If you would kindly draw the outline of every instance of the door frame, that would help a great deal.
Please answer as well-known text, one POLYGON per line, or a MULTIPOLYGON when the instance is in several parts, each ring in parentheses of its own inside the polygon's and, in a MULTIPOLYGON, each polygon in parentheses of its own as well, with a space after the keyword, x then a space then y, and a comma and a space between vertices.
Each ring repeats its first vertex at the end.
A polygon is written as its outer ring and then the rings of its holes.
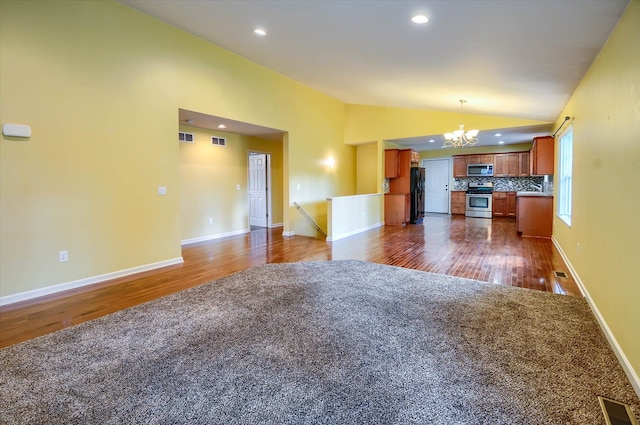
MULTIPOLYGON (((267 228, 272 228, 272 199, 271 192, 272 194, 271 183, 271 152, 255 150, 248 150, 247 157, 247 181, 248 183, 250 178, 251 164, 250 157, 253 155, 265 155, 266 179, 266 194, 265 198, 266 202, 267 228)), ((251 229, 250 216, 250 191, 247 184, 247 197, 248 201, 247 206, 248 228, 251 229)))
MULTIPOLYGON (((434 158, 422 159, 421 165, 426 171, 427 167, 426 166, 428 161, 442 160, 446 160, 448 165, 447 178, 448 182, 447 189, 447 214, 451 214, 451 192, 453 189, 455 182, 453 178, 452 169, 452 157, 440 157, 438 158, 434 158)), ((426 190, 425 193, 425 204, 424 208, 426 214, 426 201, 427 203, 426 190)), ((425 188, 426 186, 426 179, 425 181, 425 188)))

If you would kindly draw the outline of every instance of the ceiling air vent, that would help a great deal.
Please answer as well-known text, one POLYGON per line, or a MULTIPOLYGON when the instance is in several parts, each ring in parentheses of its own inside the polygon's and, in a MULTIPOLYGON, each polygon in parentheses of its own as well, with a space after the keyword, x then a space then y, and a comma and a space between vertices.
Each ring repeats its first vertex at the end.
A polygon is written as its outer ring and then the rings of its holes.
POLYGON ((213 136, 211 138, 211 143, 212 145, 221 146, 226 146, 226 138, 225 138, 213 136))
POLYGON ((179 132, 179 142, 188 143, 194 143, 194 134, 192 133, 183 132, 179 132))

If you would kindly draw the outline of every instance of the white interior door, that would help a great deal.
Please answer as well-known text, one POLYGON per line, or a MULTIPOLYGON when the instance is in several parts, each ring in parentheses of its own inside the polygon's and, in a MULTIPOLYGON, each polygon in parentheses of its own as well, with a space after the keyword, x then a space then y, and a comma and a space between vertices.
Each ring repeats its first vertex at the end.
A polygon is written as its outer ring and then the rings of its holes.
POLYGON ((424 160, 423 165, 425 169, 425 211, 435 213, 449 213, 449 207, 450 159, 435 159, 433 160, 424 160))
POLYGON ((268 227, 268 217, 267 210, 268 206, 267 197, 267 154, 255 154, 251 153, 249 157, 249 221, 250 226, 268 227))

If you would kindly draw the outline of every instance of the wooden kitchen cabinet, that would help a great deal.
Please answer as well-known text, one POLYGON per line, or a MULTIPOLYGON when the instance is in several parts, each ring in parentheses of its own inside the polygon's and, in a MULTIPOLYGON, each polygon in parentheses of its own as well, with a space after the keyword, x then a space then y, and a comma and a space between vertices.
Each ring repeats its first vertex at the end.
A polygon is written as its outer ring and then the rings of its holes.
POLYGON ((419 158, 419 153, 410 149, 390 149, 385 151, 385 175, 389 180, 389 193, 385 195, 385 205, 384 209, 385 219, 385 224, 392 225, 405 225, 411 221, 411 168, 416 165, 419 158))
POLYGON ((518 153, 506 153, 502 154, 493 154, 494 173, 494 177, 517 177, 519 174, 519 164, 520 158, 518 153))
POLYGON ((411 167, 416 165, 416 163, 419 158, 419 152, 408 149, 387 149, 385 152, 385 178, 390 178, 390 192, 399 193, 410 192, 410 171, 411 167))
POLYGON ((530 153, 528 152, 520 152, 518 155, 519 164, 518 169, 518 176, 522 177, 526 177, 530 176, 530 153))
POLYGON ((492 217, 502 217, 506 216, 507 205, 506 192, 493 192, 492 201, 492 217))
POLYGON ((507 192, 506 195, 506 215, 509 217, 516 217, 517 210, 516 197, 516 192, 507 192))
POLYGON ((451 214, 465 214, 466 208, 466 191, 451 191, 451 214))
POLYGON ((477 155, 468 155, 467 158, 467 164, 493 164, 494 159, 494 155, 492 154, 481 154, 477 155))
POLYGON ((522 236, 549 238, 552 236, 553 204, 553 196, 518 196, 516 203, 517 207, 516 218, 516 224, 517 232, 522 234, 522 236))
POLYGON ((552 175, 554 172, 554 136, 543 136, 541 137, 535 137, 533 140, 532 146, 530 150, 530 175, 534 176, 547 175, 552 175))
POLYGON ((467 177, 467 155, 460 155, 458 156, 453 156, 453 178, 460 178, 467 177))
POLYGON ((385 152, 385 178, 394 178, 398 177, 398 149, 386 149, 385 152))
POLYGON ((493 206, 492 215, 494 217, 516 217, 516 192, 499 192, 493 191, 492 202, 493 206))
POLYGON ((410 197, 409 193, 403 193, 399 194, 393 193, 385 194, 384 203, 384 217, 385 225, 389 225, 404 226, 410 222, 410 197))
POLYGON ((506 176, 506 154, 494 154, 494 159, 493 165, 494 165, 493 169, 493 173, 494 177, 502 177, 506 176))
POLYGON ((518 153, 507 153, 506 156, 506 176, 511 177, 517 177, 519 174, 519 166, 520 158, 518 153))

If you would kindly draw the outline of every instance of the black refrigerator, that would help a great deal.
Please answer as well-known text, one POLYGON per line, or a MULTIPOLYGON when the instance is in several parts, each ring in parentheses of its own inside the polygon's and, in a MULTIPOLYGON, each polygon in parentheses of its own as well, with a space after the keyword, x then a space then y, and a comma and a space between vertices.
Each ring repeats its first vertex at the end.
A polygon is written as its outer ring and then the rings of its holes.
POLYGON ((417 167, 412 167, 410 175, 410 194, 411 202, 410 223, 415 224, 422 223, 424 215, 425 203, 424 188, 425 190, 425 168, 417 167))

